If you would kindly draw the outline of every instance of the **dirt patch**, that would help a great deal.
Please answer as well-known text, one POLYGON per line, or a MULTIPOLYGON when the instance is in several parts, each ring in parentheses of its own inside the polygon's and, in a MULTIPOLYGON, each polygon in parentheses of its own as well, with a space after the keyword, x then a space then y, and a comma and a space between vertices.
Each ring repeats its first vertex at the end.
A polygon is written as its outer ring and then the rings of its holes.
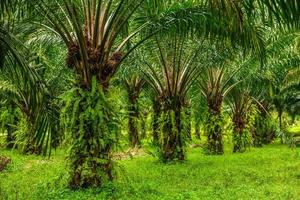
POLYGON ((113 159, 116 160, 120 160, 129 159, 135 157, 143 156, 147 154, 146 153, 143 149, 139 148, 131 148, 124 152, 116 153, 113 155, 113 159))
POLYGON ((32 168, 33 166, 38 165, 42 165, 47 164, 52 161, 48 160, 28 160, 24 166, 24 170, 25 169, 27 170, 32 168))
POLYGON ((202 144, 192 144, 191 143, 190 148, 202 148, 206 145, 202 144))
POLYGON ((11 159, 7 157, 3 156, 0 156, 0 172, 4 170, 11 161, 11 159))

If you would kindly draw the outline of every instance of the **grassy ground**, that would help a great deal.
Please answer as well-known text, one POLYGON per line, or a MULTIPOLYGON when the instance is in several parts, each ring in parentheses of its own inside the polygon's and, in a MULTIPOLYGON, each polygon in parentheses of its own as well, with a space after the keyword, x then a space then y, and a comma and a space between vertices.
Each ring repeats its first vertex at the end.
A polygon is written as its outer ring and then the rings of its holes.
POLYGON ((299 126, 294 126, 287 129, 288 133, 290 133, 294 135, 300 136, 300 124, 297 125, 299 126))
POLYGON ((103 190, 97 189, 82 191, 72 191, 65 187, 67 180, 67 172, 66 162, 64 158, 63 151, 59 151, 50 160, 32 156, 22 156, 15 152, 0 150, 0 154, 9 156, 13 160, 8 169, 0 174, 0 199, 60 199, 131 199, 135 200, 140 199, 168 199, 172 200, 181 199, 230 199, 234 200, 239 199, 300 199, 300 149, 291 149, 285 146, 273 144, 259 149, 253 149, 243 154, 227 154, 223 156, 204 156, 199 148, 189 150, 188 155, 188 160, 183 163, 164 164, 160 163, 154 158, 150 156, 144 156, 118 162, 118 178, 114 184, 108 185, 103 190))

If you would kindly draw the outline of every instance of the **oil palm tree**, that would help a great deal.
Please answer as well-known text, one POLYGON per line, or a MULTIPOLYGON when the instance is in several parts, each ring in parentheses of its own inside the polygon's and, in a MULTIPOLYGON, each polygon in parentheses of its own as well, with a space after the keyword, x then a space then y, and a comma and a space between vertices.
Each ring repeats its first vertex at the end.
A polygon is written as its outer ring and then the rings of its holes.
POLYGON ((140 105, 139 100, 141 96, 142 91, 145 85, 145 82, 139 70, 138 69, 140 64, 139 59, 139 51, 135 51, 137 52, 132 53, 128 60, 124 64, 124 68, 120 69, 115 80, 120 86, 126 90, 128 103, 127 109, 128 113, 128 138, 129 146, 133 148, 141 146, 142 132, 144 131, 141 126, 143 116, 140 110, 140 105))
MULTIPOLYGON (((17 127, 20 115, 20 112, 18 108, 17 110, 16 103, 15 105, 12 98, 13 88, 9 83, 5 81, 0 81, 0 88, 1 92, 0 99, 1 99, 0 104, 1 115, 0 116, 0 121, 1 123, 0 130, 7 133, 6 138, 6 147, 10 149, 16 147, 16 136, 15 132, 17 127)), ((0 80, 4 80, 1 76, 0 80)))
POLYGON ((228 94, 239 82, 232 82, 237 70, 230 74, 228 69, 224 67, 209 67, 206 71, 206 73, 202 75, 202 81, 199 82, 201 93, 205 97, 208 110, 208 115, 206 121, 206 125, 205 129, 208 136, 207 141, 207 149, 208 153, 213 154, 223 154, 224 151, 223 146, 222 117, 222 105, 224 99, 228 94))
POLYGON ((153 144, 159 144, 159 126, 159 121, 161 114, 162 108, 160 100, 154 94, 154 97, 152 97, 152 108, 153 112, 152 121, 152 128, 153 144))
POLYGON ((131 147, 138 147, 141 145, 140 138, 141 133, 140 135, 138 128, 138 120, 140 116, 138 101, 138 99, 141 93, 143 85, 144 85, 144 81, 141 77, 135 76, 131 76, 133 77, 126 78, 124 82, 125 82, 127 92, 128 96, 129 106, 129 112, 128 127, 129 135, 128 133, 129 139, 129 143, 131 147))
POLYGON ((241 84, 231 90, 230 94, 228 95, 226 99, 231 111, 231 116, 230 114, 233 124, 233 144, 234 142, 233 152, 244 152, 246 149, 248 146, 249 148, 252 143, 251 136, 251 124, 253 120, 252 121, 251 114, 252 114, 251 110, 253 107, 253 99, 251 95, 251 93, 246 84, 241 84))
POLYGON ((27 50, 21 42, 6 29, 0 28, 0 47, 4 50, 1 59, 1 70, 3 75, 2 78, 13 88, 9 95, 14 105, 15 105, 21 110, 28 123, 28 127, 26 140, 23 146, 23 153, 40 153, 44 152, 44 154, 48 151, 52 141, 51 137, 54 133, 54 126, 55 121, 54 118, 50 119, 50 115, 54 114, 53 110, 49 106, 51 105, 48 92, 45 84, 41 78, 32 62, 30 63, 26 61, 23 55, 27 50), (48 107, 51 110, 47 110, 48 107), (52 120, 52 124, 50 120, 52 120))
MULTIPOLYGON (((152 27, 147 18, 140 18, 136 26, 129 21, 133 16, 138 16, 138 10, 143 9, 144 13, 148 11, 143 7, 144 0, 121 0, 97 1, 93 0, 77 1, 66 0, 61 3, 57 1, 53 4, 46 1, 37 2, 37 9, 45 16, 48 21, 44 26, 50 28, 61 37, 68 49, 67 62, 67 66, 73 70, 77 77, 78 97, 74 94, 73 96, 74 102, 77 102, 76 98, 81 100, 79 104, 84 105, 73 107, 73 113, 77 113, 76 123, 74 123, 73 135, 74 143, 79 145, 73 145, 72 151, 72 165, 70 185, 75 188, 101 185, 105 179, 112 179, 112 166, 111 155, 113 140, 110 132, 112 131, 109 122, 112 117, 106 108, 99 108, 94 106, 99 105, 107 105, 100 102, 106 95, 101 97, 97 94, 94 100, 99 103, 90 105, 85 97, 90 95, 85 93, 91 93, 93 88, 97 88, 98 93, 108 93, 109 84, 111 79, 119 69, 121 63, 133 50, 157 31, 155 31, 141 38, 137 37, 139 33, 147 27, 152 27), (83 113, 88 112, 84 109, 90 107, 104 113, 97 120, 102 127, 99 135, 97 126, 93 126, 89 123, 92 119, 88 117, 84 118, 83 113), (133 38, 137 41, 128 49, 128 44, 134 41, 133 38), (93 140, 100 141, 96 145, 90 144, 93 140), (81 123, 85 124, 82 133, 80 126, 81 123), (86 165, 90 167, 85 170, 81 167, 86 165), (85 138, 85 140, 79 142, 77 138, 85 138), (98 171, 104 172, 99 176, 98 171), (96 82, 98 86, 92 85, 96 82)), ((162 15, 161 19, 170 19, 162 15)), ((176 16, 172 11, 172 17, 176 16)), ((170 21, 175 24, 174 20, 170 21)))
POLYGON ((269 113, 275 107, 278 114, 278 125, 280 130, 281 128, 282 115, 286 108, 285 100, 289 86, 294 87, 292 86, 298 82, 294 77, 288 77, 288 72, 295 68, 296 70, 299 65, 299 59, 297 47, 298 33, 293 31, 283 35, 277 28, 275 31, 269 32, 265 35, 269 36, 266 41, 266 61, 263 66, 264 67, 256 68, 260 61, 255 57, 251 56, 244 61, 247 66, 248 71, 246 72, 252 77, 250 78, 253 83, 251 90, 252 95, 256 100, 255 104, 258 111, 255 122, 255 127, 253 131, 253 142, 255 146, 260 146, 264 143, 269 143, 274 139, 276 131, 272 118, 269 113), (287 81, 287 79, 291 80, 287 81))
POLYGON ((274 124, 274 120, 271 114, 273 107, 272 100, 270 96, 269 87, 270 84, 268 79, 265 76, 262 69, 254 69, 248 66, 248 71, 245 73, 249 74, 248 80, 252 83, 247 85, 250 92, 251 96, 253 100, 253 111, 257 113, 254 115, 254 119, 253 126, 251 131, 252 137, 252 142, 253 146, 258 147, 262 147, 263 144, 268 144, 274 140, 276 136, 276 124, 274 124))
MULTIPOLYGON (((148 1, 118 0, 98 1, 94 0, 74 1, 69 0, 61 1, 42 1, 35 2, 37 9, 49 20, 43 26, 55 32, 64 42, 68 49, 67 63, 77 77, 77 87, 74 96, 73 112, 76 117, 73 132, 74 143, 71 156, 73 157, 71 175, 71 185, 75 187, 84 187, 101 185, 106 178, 112 179, 111 147, 114 142, 110 134, 112 128, 109 122, 112 117, 109 109, 105 108, 107 102, 106 98, 110 81, 119 68, 122 62, 130 52, 158 30, 165 30, 172 26, 183 30, 192 29, 203 33, 207 37, 226 37, 253 47, 257 40, 250 39, 251 35, 248 30, 255 26, 250 23, 244 23, 246 18, 243 14, 243 9, 247 6, 251 8, 258 4, 269 7, 270 14, 274 14, 276 18, 296 23, 298 17, 299 5, 295 0, 287 2, 277 0, 249 1, 242 2, 225 0, 217 1, 213 0, 193 1, 148 1), (138 37, 142 30, 149 27, 153 32, 142 38, 138 37), (136 27, 135 21, 128 20, 135 16, 142 21, 142 25, 136 27), (131 41, 136 42, 128 51, 124 51, 124 47, 131 41), (100 114, 95 117, 93 110, 100 110, 100 114), (98 171, 105 172, 99 176, 98 171), (292 12, 285 12, 284 8, 292 12), (96 120, 95 124, 89 123, 96 120), (143 20, 140 16, 146 16, 143 20), (142 15, 138 15, 141 10, 142 15)), ((26 93, 34 94, 34 90, 29 92, 29 88, 40 87, 40 79, 36 80, 36 74, 29 68, 19 68, 18 75, 26 74, 25 80, 31 77, 34 81, 21 81, 32 85, 23 88, 21 93, 26 93)), ((7 6, 14 7, 15 3, 22 4, 30 1, 18 0, 9 1, 5 0, 0 2, 0 8, 7 6)), ((35 111, 35 97, 25 98, 30 105, 25 104, 31 109, 28 113, 35 111)), ((14 58, 18 53, 12 48, 2 49, 0 51, 9 51, 14 58)), ((37 92, 39 98, 46 99, 44 93, 37 92)), ((6 44, 8 40, 3 39, 1 44, 6 44)), ((23 67, 21 59, 16 60, 23 67)), ((261 51, 260 45, 255 51, 261 51)), ((0 37, 6 38, 6 33, 0 37)), ((40 109, 42 104, 38 104, 40 109)))
POLYGON ((200 45, 192 45, 191 41, 181 37, 168 38, 163 42, 156 37, 154 41, 157 53, 152 56, 154 58, 152 64, 147 63, 145 73, 146 80, 152 88, 156 95, 155 99, 159 100, 161 118, 160 127, 161 132, 160 143, 160 147, 161 159, 165 162, 176 159, 181 160, 185 160, 185 141, 187 137, 187 127, 184 122, 184 117, 186 114, 185 110, 189 104, 188 97, 188 92, 195 81, 201 70, 201 68, 197 65, 196 60, 199 52, 202 46, 200 45))
POLYGON ((85 187, 102 185, 105 180, 112 180, 112 163, 111 158, 113 139, 110 120, 112 117, 108 109, 103 107, 107 103, 102 102, 108 92, 109 84, 125 57, 137 46, 135 45, 125 52, 128 43, 136 36, 139 32, 145 28, 145 24, 139 27, 127 34, 129 20, 141 5, 142 0, 136 1, 131 0, 127 1, 99 1, 89 0, 78 2, 68 0, 61 3, 57 1, 52 7, 48 8, 49 2, 38 2, 37 8, 48 20, 48 26, 60 36, 68 49, 67 62, 67 66, 73 70, 77 78, 77 92, 73 93, 74 105, 82 105, 70 108, 77 115, 72 132, 74 143, 71 153, 71 164, 70 185, 75 188, 80 187, 85 187), (84 118, 85 114, 87 108, 92 108, 103 114, 96 115, 98 119, 94 119, 92 114, 88 114, 89 117, 84 118), (92 120, 100 124, 95 126, 89 122, 92 120), (53 12, 55 8, 59 12, 53 12), (90 102, 89 98, 90 96, 93 100, 90 102), (99 96, 102 92, 107 93, 99 96), (89 95, 95 94, 94 98, 89 95), (80 123, 85 125, 81 128, 80 123), (84 138, 84 140, 77 140, 80 138, 84 138))
POLYGON ((300 83, 300 69, 299 65, 289 70, 285 78, 284 83, 284 84, 288 91, 288 94, 286 98, 285 97, 286 110, 292 118, 292 122, 294 123, 295 122, 295 118, 299 113, 299 95, 300 91, 299 87, 300 83))
POLYGON ((102 100, 107 96, 111 79, 115 75, 124 59, 136 48, 150 37, 159 32, 170 33, 170 30, 179 29, 184 32, 192 31, 202 35, 217 35, 221 38, 229 38, 233 41, 237 41, 245 46, 254 47, 258 51, 262 50, 256 46, 260 42, 250 40, 250 32, 258 28, 244 22, 240 15, 242 10, 240 5, 229 1, 223 1, 219 4, 214 1, 201 1, 197 2, 191 1, 180 2, 176 1, 115 0, 101 1, 91 0, 77 1, 67 0, 63 1, 44 1, 34 2, 38 11, 48 20, 42 25, 53 31, 60 37, 67 47, 68 51, 67 60, 67 66, 74 71, 76 78, 77 91, 72 94, 74 102, 79 102, 73 104, 72 112, 77 114, 74 125, 72 138, 77 145, 73 145, 72 153, 71 187, 85 187, 101 185, 106 179, 112 179, 112 168, 111 155, 113 139, 110 134, 112 126, 108 125, 111 117, 106 108, 99 108, 95 105, 107 105, 102 100), (97 126, 91 126, 92 115, 85 114, 85 108, 99 109, 102 114, 97 120, 102 127, 99 135, 97 126), (94 101, 99 103, 92 104, 86 98, 93 90, 96 81, 98 93, 104 93, 104 95, 96 95, 98 99, 94 101), (100 142, 95 146, 89 142, 95 140, 100 142), (79 138, 85 138, 83 143, 76 140, 79 138), (83 170, 82 166, 91 166, 83 170), (101 176, 96 172, 102 171, 101 176), (79 124, 84 124, 83 129, 79 124))
MULTIPOLYGON (((265 75, 269 83, 269 91, 270 91, 269 95, 272 102, 278 114, 278 123, 279 129, 281 133, 281 141, 283 142, 284 133, 282 123, 282 116, 286 108, 286 101, 288 93, 293 86, 297 85, 298 81, 297 80, 297 72, 296 75, 296 82, 292 75, 294 70, 296 70, 300 64, 299 49, 295 44, 299 38, 298 33, 290 33, 292 34, 287 34, 281 38, 276 38, 271 44, 281 42, 281 46, 276 46, 272 49, 276 52, 276 56, 273 52, 268 53, 269 61, 267 64, 267 71, 265 75), (285 41, 281 41, 285 38, 285 41), (286 80, 289 79, 289 81, 286 80)), ((273 44, 269 46, 274 46, 273 44)))
POLYGON ((273 24, 279 24, 279 25, 294 29, 294 27, 298 29, 300 24, 299 23, 300 19, 299 15, 300 7, 299 2, 296 0, 287 1, 275 0, 265 0, 261 1, 251 1, 249 4, 249 8, 254 9, 259 9, 260 13, 264 20, 267 20, 273 24))

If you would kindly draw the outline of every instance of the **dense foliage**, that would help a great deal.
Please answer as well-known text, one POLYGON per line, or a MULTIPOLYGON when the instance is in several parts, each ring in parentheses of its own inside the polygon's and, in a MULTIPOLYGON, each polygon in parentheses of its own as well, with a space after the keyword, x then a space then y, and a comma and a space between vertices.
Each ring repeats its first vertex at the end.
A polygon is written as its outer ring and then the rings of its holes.
POLYGON ((115 179, 115 155, 126 148, 145 149, 164 163, 176 161, 183 161, 187 159, 187 150, 192 143, 202 147, 205 154, 212 155, 224 155, 225 144, 229 139, 233 144, 231 151, 235 153, 242 153, 253 147, 261 147, 274 141, 279 138, 282 143, 288 143, 297 146, 298 138, 288 132, 288 126, 296 122, 300 113, 300 34, 300 3, 296 0, 285 1, 279 0, 244 0, 240 1, 222 0, 109 0, 105 1, 87 0, 44 0, 40 1, 28 0, 0 1, 0 143, 3 148, 16 149, 27 155, 41 155, 50 157, 54 149, 68 149, 68 185, 73 189, 96 187, 100 188, 115 179))

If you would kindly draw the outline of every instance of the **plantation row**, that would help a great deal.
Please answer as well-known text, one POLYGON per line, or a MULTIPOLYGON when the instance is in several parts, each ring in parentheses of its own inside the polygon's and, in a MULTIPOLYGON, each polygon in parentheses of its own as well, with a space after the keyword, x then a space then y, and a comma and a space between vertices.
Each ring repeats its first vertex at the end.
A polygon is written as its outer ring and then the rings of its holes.
POLYGON ((58 148, 69 148, 68 159, 70 170, 69 186, 75 189, 101 186, 105 183, 114 179, 113 154, 120 150, 120 145, 139 148, 143 146, 142 140, 147 141, 158 151, 159 159, 163 162, 186 159, 186 146, 193 140, 207 138, 204 147, 206 154, 219 155, 224 154, 224 129, 230 122, 231 126, 234 153, 246 151, 249 146, 259 147, 274 141, 277 136, 283 142, 295 143, 294 137, 286 134, 286 126, 290 121, 294 123, 300 113, 299 66, 300 66, 299 41, 300 4, 295 0, 288 1, 272 0, 246 0, 242 1, 220 0, 185 0, 181 1, 169 0, 109 0, 105 1, 87 0, 59 0, 55 1, 7 0, 0 2, 0 106, 1 138, 5 147, 9 149, 19 149, 23 154, 45 155, 51 156, 51 150, 58 148))

